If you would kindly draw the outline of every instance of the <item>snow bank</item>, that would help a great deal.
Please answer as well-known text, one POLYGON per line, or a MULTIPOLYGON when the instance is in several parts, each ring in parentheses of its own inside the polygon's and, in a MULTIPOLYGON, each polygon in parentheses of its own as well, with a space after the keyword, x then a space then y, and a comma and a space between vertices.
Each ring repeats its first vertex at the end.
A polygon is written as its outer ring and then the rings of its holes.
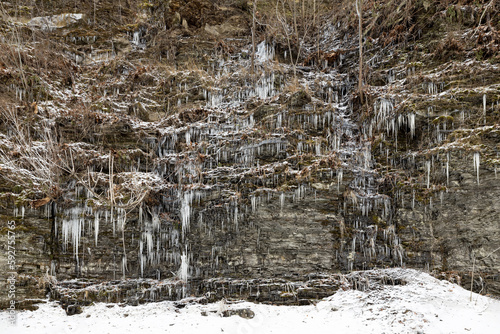
POLYGON ((135 307, 101 303, 84 309, 82 314, 67 317, 64 311, 56 302, 42 303, 37 311, 23 311, 18 314, 17 327, 8 327, 6 312, 0 313, 0 328, 8 328, 8 333, 140 333, 144 332, 153 333, 161 332, 174 333, 297 333, 480 333, 498 333, 500 326, 500 301, 475 294, 470 302, 470 293, 457 285, 436 279, 425 273, 404 269, 387 269, 359 273, 359 288, 366 291, 352 290, 341 291, 315 305, 305 306, 274 306, 244 302, 220 303, 204 305, 190 304, 178 310, 172 302, 151 303, 135 307), (255 315, 252 319, 245 319, 238 316, 222 317, 223 310, 252 309, 255 315), (374 276, 385 278, 373 280, 374 276))

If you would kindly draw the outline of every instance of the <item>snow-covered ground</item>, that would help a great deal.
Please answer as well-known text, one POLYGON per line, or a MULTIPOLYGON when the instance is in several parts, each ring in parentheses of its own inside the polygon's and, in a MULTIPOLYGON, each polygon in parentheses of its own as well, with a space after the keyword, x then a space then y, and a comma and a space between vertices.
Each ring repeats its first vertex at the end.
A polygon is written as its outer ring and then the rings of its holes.
POLYGON ((427 274, 415 270, 401 269, 371 271, 388 277, 402 279, 408 283, 404 285, 390 285, 372 284, 367 291, 345 290, 325 299, 315 305, 305 306, 273 306, 246 302, 232 303, 220 303, 204 305, 192 304, 180 309, 176 309, 173 302, 164 302, 122 307, 112 304, 100 304, 84 308, 83 314, 68 316, 58 304, 52 302, 41 304, 37 311, 25 311, 18 314, 17 325, 13 327, 7 323, 7 316, 5 312, 0 313, 0 333, 100 333, 243 333, 383 333, 500 333, 500 301, 475 294, 470 302, 470 293, 459 286, 445 281, 440 281, 427 274), (236 315, 229 317, 221 317, 222 310, 249 308, 256 314, 252 319, 245 319, 236 315))

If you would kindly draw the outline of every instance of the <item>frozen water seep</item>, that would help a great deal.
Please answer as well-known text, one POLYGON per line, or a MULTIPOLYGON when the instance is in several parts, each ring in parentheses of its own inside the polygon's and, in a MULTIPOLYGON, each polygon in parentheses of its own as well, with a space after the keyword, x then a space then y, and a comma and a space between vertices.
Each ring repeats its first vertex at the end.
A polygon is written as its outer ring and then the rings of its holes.
POLYGON ((125 209, 121 208, 116 208, 116 222, 118 225, 118 231, 123 231, 125 227, 127 217, 125 209))
POLYGON ((392 113, 393 109, 393 103, 388 99, 386 99, 382 98, 378 100, 379 107, 378 110, 379 111, 377 115, 379 119, 384 119, 388 118, 389 114, 392 113))
MULTIPOLYGON (((191 220, 207 233, 210 238, 217 238, 217 232, 207 222, 229 225, 234 222, 236 231, 250 209, 243 205, 239 207, 237 201, 226 206, 228 214, 212 217, 210 212, 199 207, 197 185, 204 182, 189 175, 195 175, 197 170, 207 171, 206 176, 214 187, 225 187, 226 172, 232 177, 234 170, 222 163, 232 164, 239 163, 243 175, 254 173, 253 168, 267 162, 260 156, 281 158, 287 156, 287 146, 293 146, 285 133, 285 128, 297 126, 306 134, 311 129, 322 130, 314 133, 329 133, 327 140, 305 134, 298 138, 297 151, 317 154, 330 153, 332 146, 340 161, 337 171, 332 168, 318 172, 323 180, 328 173, 334 184, 336 177, 339 191, 343 181, 343 168, 349 171, 348 183, 351 183, 353 167, 359 175, 359 183, 365 182, 355 194, 363 215, 367 217, 372 210, 378 210, 377 205, 388 205, 391 201, 377 202, 375 191, 367 191, 377 185, 368 185, 368 177, 372 172, 371 147, 355 140, 358 131, 357 124, 348 119, 352 106, 347 102, 350 88, 347 84, 340 87, 330 82, 318 91, 330 102, 340 103, 324 113, 319 100, 304 108, 307 112, 292 113, 285 110, 278 113, 265 124, 269 128, 275 127, 272 137, 252 138, 254 124, 253 115, 243 114, 238 110, 230 115, 225 110, 225 105, 209 111, 208 120, 187 125, 184 121, 181 128, 169 126, 159 130, 162 137, 148 140, 151 149, 156 151, 161 162, 154 167, 154 172, 165 178, 172 184, 179 184, 162 200, 165 206, 155 212, 152 208, 143 207, 149 214, 144 214, 139 206, 139 222, 141 232, 132 236, 134 251, 131 261, 137 264, 141 277, 150 275, 158 269, 153 266, 163 261, 171 262, 170 270, 181 280, 187 283, 189 276, 197 277, 197 253, 188 248, 191 241, 190 228, 191 220), (204 154, 203 162, 195 162, 195 156, 198 150, 204 154), (249 135, 247 140, 238 139, 245 127, 250 127, 244 133, 249 135), (207 148, 200 151, 201 143, 207 143, 207 148), (187 143, 189 151, 184 151, 184 146, 179 144, 187 143), (175 212, 172 218, 167 214, 175 212), (176 224, 180 220, 181 228, 176 224), (137 262, 133 259, 137 253, 137 262)), ((262 71, 255 86, 245 84, 241 92, 235 92, 227 85, 204 89, 203 93, 210 106, 215 107, 234 99, 244 100, 251 96, 266 98, 274 95, 278 89, 274 82, 281 83, 281 73, 268 71, 262 71)), ((280 212, 284 211, 285 201, 292 203, 311 195, 307 193, 310 189, 308 182, 287 193, 280 191, 280 175, 269 164, 261 169, 271 171, 274 182, 268 190, 254 192, 250 195, 251 212, 255 213, 260 205, 271 197, 279 200, 280 212)), ((408 126, 410 135, 415 136, 415 114, 402 115, 394 114, 395 101, 388 97, 377 102, 378 125, 384 130, 395 132, 405 122, 408 126)), ((84 224, 64 225, 65 240, 76 240, 72 245, 77 245, 84 226, 94 227, 94 235, 88 231, 86 235, 95 236, 95 245, 104 226, 99 220, 105 217, 110 218, 109 211, 104 210, 96 214, 84 224)), ((382 251, 376 248, 377 229, 367 238, 360 235, 354 237, 350 257, 350 269, 362 262, 355 256, 365 254, 374 258, 382 251)), ((257 61, 262 62, 273 60, 275 50, 263 42, 258 47, 257 61)), ((126 216, 123 212, 115 212, 110 219, 123 231, 126 216)), ((224 251, 221 247, 212 252, 212 265, 217 265, 223 259, 224 251)), ((126 257, 116 258, 116 268, 122 263, 124 273, 127 265, 126 257)), ((140 32, 136 30, 133 34, 133 44, 137 46, 140 42, 140 32)), ((346 226, 342 225, 342 237, 346 226)), ((390 210, 386 207, 383 216, 390 210)), ((118 88, 114 94, 120 95, 118 88)), ((297 172, 290 167, 291 173, 297 172)))
POLYGON ((257 208, 257 198, 254 194, 252 197, 251 195, 251 201, 252 213, 255 213, 257 208))
POLYGON ((140 33, 139 31, 135 31, 133 34, 133 38, 132 43, 137 46, 139 45, 140 41, 140 33))
POLYGON ((412 138, 413 137, 415 136, 415 114, 413 113, 411 113, 407 115, 408 119, 408 124, 410 128, 410 132, 412 138))
POLYGON ((305 185, 301 184, 302 185, 299 185, 295 191, 294 196, 294 198, 297 202, 304 198, 305 198, 307 188, 305 185))
POLYGON ((181 258, 181 262, 180 267, 177 274, 179 279, 186 283, 188 282, 189 275, 188 271, 189 267, 189 257, 188 259, 187 248, 186 251, 182 253, 181 258))
POLYGON ((171 153, 175 152, 175 147, 177 143, 177 133, 172 133, 172 134, 164 136, 160 141, 158 147, 158 155, 161 159, 171 153))
POLYGON ((431 95, 435 95, 437 94, 444 89, 444 84, 443 82, 439 83, 429 82, 425 82, 422 84, 422 88, 426 91, 427 94, 431 95))
POLYGON ((394 246, 393 252, 394 250, 394 256, 395 260, 399 260, 401 268, 402 266, 403 268, 403 262, 404 250, 401 244, 399 237, 394 237, 393 243, 394 241, 394 246))
POLYGON ((183 194, 181 192, 181 210, 182 232, 182 236, 184 240, 185 236, 185 235, 189 228, 191 216, 191 207, 194 196, 194 194, 192 191, 188 191, 183 194))
POLYGON ((235 227, 236 231, 238 231, 238 215, 239 215, 238 211, 238 207, 237 203, 238 202, 234 203, 234 215, 233 220, 235 227))
POLYGON ((321 155, 321 141, 318 139, 316 139, 315 144, 315 152, 317 156, 321 155))
POLYGON ((223 91, 219 90, 215 90, 206 93, 207 97, 207 106, 210 107, 214 108, 219 106, 222 105, 222 104, 224 100, 224 95, 223 91))
POLYGON ((264 73, 260 78, 257 83, 255 87, 255 95, 262 99, 266 99, 266 98, 274 96, 276 94, 275 87, 275 76, 273 72, 271 73, 264 73))
POLYGON ((132 40, 131 43, 137 48, 144 49, 145 47, 146 46, 142 37, 144 33, 145 32, 143 28, 141 28, 138 30, 133 32, 132 36, 132 40))
POLYGON ((19 208, 16 206, 14 209, 14 216, 17 217, 21 216, 22 219, 24 219, 25 212, 25 208, 26 207, 22 206, 19 208), (19 212, 20 211, 22 212, 19 212))
POLYGON ((395 112, 394 103, 391 99, 381 98, 374 102, 374 109, 376 116, 374 117, 372 122, 369 126, 368 130, 365 130, 365 136, 368 131, 368 136, 372 136, 372 132, 374 128, 381 130, 385 128, 387 135, 393 135, 397 141, 397 133, 403 126, 407 126, 409 129, 411 138, 415 137, 416 121, 416 113, 398 114, 395 112))
POLYGON ((262 63, 268 61, 269 61, 274 59, 275 52, 274 47, 269 46, 265 41, 263 41, 257 45, 257 50, 255 55, 257 61, 262 63))
MULTIPOLYGON (((146 243, 147 259, 151 262, 155 261, 154 260, 154 251, 153 253, 154 247, 153 232, 151 226, 147 226, 146 229, 143 234, 143 238, 145 239, 146 243)), ((140 243, 143 243, 142 239, 140 243)))
POLYGON ((67 250, 68 243, 71 241, 73 248, 73 252, 76 259, 78 262, 78 256, 80 239, 82 234, 82 229, 84 225, 84 218, 85 212, 87 208, 80 206, 76 206, 65 211, 63 216, 62 227, 63 251, 67 250))
POLYGON ((375 100, 374 109, 376 113, 376 117, 374 119, 377 129, 381 130, 383 126, 386 128, 388 135, 390 132, 394 132, 395 128, 395 124, 393 114, 394 106, 391 100, 383 98, 381 98, 376 101, 375 100))

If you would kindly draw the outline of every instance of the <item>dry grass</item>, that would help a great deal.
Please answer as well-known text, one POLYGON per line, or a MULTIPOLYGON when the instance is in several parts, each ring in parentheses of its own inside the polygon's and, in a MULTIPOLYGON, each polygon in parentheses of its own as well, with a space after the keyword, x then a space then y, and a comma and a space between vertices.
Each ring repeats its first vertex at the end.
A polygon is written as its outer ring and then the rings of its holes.
POLYGON ((1 108, 0 113, 7 135, 0 150, 0 163, 2 166, 2 173, 0 176, 7 182, 35 192, 51 198, 56 198, 60 196, 61 192, 60 186, 61 182, 62 171, 59 165, 63 156, 52 129, 48 124, 40 124, 38 132, 30 123, 30 116, 24 117, 20 114, 18 110, 13 108, 1 108))
POLYGON ((441 41, 437 46, 434 52, 434 58, 439 59, 443 59, 445 60, 451 57, 455 57, 460 55, 464 50, 464 42, 460 41, 458 36, 454 36, 453 34, 449 34, 447 38, 441 41))
MULTIPOLYGON (((489 6, 490 1, 484 0, 443 0, 435 1, 413 0, 391 0, 387 1, 381 0, 365 0, 363 7, 364 19, 363 17, 364 35, 374 39, 379 39, 385 45, 405 42, 422 38, 427 32, 442 33, 451 27, 455 30, 465 27, 478 26, 479 17, 478 13, 486 12, 485 16, 493 26, 499 26, 498 14, 500 5, 496 3, 489 6)), ((333 9, 333 22, 339 22, 343 30, 354 33, 356 29, 357 19, 353 1, 347 0, 339 0, 334 2, 333 9)))

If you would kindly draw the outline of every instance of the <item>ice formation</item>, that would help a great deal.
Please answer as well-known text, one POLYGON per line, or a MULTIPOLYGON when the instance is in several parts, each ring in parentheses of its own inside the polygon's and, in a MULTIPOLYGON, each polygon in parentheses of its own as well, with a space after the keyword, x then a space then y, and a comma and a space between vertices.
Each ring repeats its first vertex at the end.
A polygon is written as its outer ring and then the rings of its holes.
POLYGON ((474 170, 476 173, 477 179, 477 183, 479 186, 479 178, 480 160, 480 153, 478 152, 474 152, 473 157, 473 162, 474 170))

